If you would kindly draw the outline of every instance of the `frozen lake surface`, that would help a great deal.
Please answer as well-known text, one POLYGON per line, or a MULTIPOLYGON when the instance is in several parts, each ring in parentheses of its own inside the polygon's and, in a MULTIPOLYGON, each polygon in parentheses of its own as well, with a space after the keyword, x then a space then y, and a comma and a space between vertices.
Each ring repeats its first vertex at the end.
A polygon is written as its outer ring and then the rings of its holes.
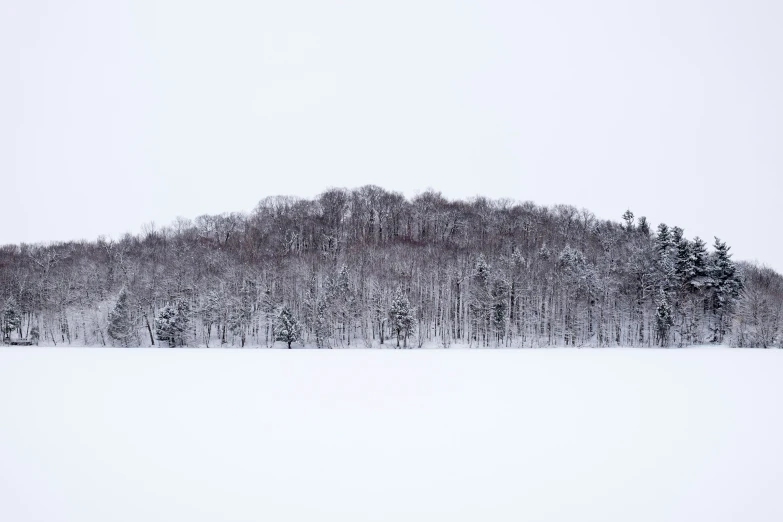
POLYGON ((592 350, 245 350, 0 348, 0 520, 17 522, 260 521, 437 521, 754 522, 783 520, 783 351, 713 349, 707 350, 602 349, 592 350))

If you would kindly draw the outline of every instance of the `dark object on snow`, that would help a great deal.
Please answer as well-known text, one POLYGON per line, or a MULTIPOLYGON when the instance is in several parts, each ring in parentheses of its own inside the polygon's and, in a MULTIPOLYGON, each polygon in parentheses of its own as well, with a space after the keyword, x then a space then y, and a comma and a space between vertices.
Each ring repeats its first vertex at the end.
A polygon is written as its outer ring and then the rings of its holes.
POLYGON ((13 346, 32 346, 33 344, 34 343, 30 340, 26 339, 12 339, 6 338, 2 341, 6 344, 13 346))

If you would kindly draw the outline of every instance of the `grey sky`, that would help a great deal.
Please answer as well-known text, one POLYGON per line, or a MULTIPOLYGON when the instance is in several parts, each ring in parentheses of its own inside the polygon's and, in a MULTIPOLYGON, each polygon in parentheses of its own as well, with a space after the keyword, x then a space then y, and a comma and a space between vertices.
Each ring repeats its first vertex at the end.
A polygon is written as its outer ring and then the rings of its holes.
POLYGON ((0 205, 0 243, 74 239, 137 232, 145 221, 166 224, 175 217, 251 209, 261 197, 278 194, 313 196, 329 186, 378 185, 410 195, 431 187, 452 198, 482 195, 588 207, 600 217, 618 219, 627 207, 653 221, 682 226, 689 237, 718 235, 732 245, 736 259, 757 259, 783 271, 778 202, 783 182, 783 2, 767 0, 711 2, 690 0, 627 1, 298 1, 29 1, 0 3, 0 173, 3 195, 0 205))

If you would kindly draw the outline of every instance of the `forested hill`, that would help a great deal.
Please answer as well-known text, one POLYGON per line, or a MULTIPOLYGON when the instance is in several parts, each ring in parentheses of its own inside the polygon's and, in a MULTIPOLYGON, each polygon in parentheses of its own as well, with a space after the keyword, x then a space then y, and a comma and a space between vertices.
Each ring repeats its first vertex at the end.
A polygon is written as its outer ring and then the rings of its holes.
POLYGON ((402 195, 369 185, 352 191, 332 189, 311 200, 283 197, 264 198, 250 214, 236 213, 177 220, 173 225, 110 241, 4 246, 0 252, 0 299, 3 335, 9 340, 25 338, 41 344, 149 346, 308 346, 325 348, 385 346, 402 347, 469 345, 480 347, 599 346, 678 346, 707 343, 770 347, 781 346, 780 325, 783 300, 783 278, 772 270, 732 261, 728 246, 716 238, 710 245, 698 238, 688 239, 681 228, 662 224, 652 229, 646 219, 627 211, 621 222, 601 221, 588 211, 568 206, 545 207, 505 200, 450 201, 432 190, 407 201, 402 195))

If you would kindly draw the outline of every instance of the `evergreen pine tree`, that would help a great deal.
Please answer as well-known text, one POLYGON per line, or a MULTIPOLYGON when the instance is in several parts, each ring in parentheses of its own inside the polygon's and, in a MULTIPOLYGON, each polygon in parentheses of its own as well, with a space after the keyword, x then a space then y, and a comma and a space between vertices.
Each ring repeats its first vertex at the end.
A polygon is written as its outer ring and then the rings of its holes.
POLYGON ((178 300, 172 305, 166 305, 159 311, 155 321, 156 335, 158 340, 163 341, 168 343, 170 347, 185 346, 189 338, 190 307, 187 301, 183 300, 178 300))
POLYGON ((166 305, 160 309, 155 319, 155 326, 156 338, 162 342, 167 342, 170 347, 174 347, 176 344, 176 335, 175 326, 176 309, 170 305, 166 305))
POLYGON ((6 338, 10 337, 10 333, 21 328, 21 323, 22 319, 18 304, 15 298, 11 295, 6 302, 2 312, 2 332, 6 338))
POLYGON ((716 236, 714 246, 714 252, 710 259, 709 278, 712 291, 710 302, 711 310, 715 317, 715 326, 713 330, 713 342, 722 342, 728 328, 727 319, 734 308, 736 300, 740 297, 743 287, 743 281, 734 263, 731 259, 730 248, 716 236))
POLYGON ((484 256, 480 255, 476 262, 474 273, 474 280, 479 284, 483 286, 487 286, 489 282, 490 276, 490 269, 488 264, 484 256))
POLYGON ((658 231, 655 242, 656 250, 658 254, 658 286, 666 291, 670 290, 675 286, 676 276, 675 241, 672 232, 666 224, 662 223, 658 226, 658 231))
POLYGON ((399 347, 400 339, 403 338, 403 346, 407 348, 407 339, 415 328, 415 311, 408 299, 401 289, 398 289, 392 301, 389 316, 392 329, 396 335, 397 339, 397 347, 399 347))
POLYGON ((646 237, 649 237, 651 231, 649 223, 646 217, 643 216, 638 219, 638 231, 646 237))
POLYGON ((738 298, 743 288, 743 282, 735 264, 731 259, 730 248, 716 236, 714 246, 714 252, 710 269, 710 273, 712 285, 716 288, 716 294, 718 298, 716 305, 719 307, 727 305, 734 299, 738 298))
POLYGON ((477 260, 474 269, 471 280, 469 309, 472 317, 472 331, 473 339, 477 340, 483 340, 484 344, 487 344, 489 340, 489 331, 492 318, 492 309, 493 299, 491 293, 491 275, 490 268, 484 256, 480 255, 477 260))
POLYGON ((670 238, 671 244, 676 246, 678 243, 684 239, 684 231, 681 227, 675 226, 670 229, 670 238))
POLYGON ((657 230, 656 243, 656 247, 659 253, 662 254, 670 249, 672 245, 672 238, 671 233, 669 227, 664 223, 660 223, 657 230))
POLYGON ((624 228, 628 231, 632 231, 634 228, 634 219, 635 217, 633 212, 629 209, 625 211, 622 217, 624 222, 624 228))
POLYGON ((131 307, 127 290, 123 287, 118 296, 117 301, 113 309, 109 312, 108 321, 108 333, 111 338, 122 346, 129 346, 134 336, 135 331, 131 313, 131 307))
POLYGON ((691 284, 696 274, 696 270, 694 262, 694 256, 691 242, 684 238, 681 238, 676 242, 677 254, 675 266, 677 279, 680 285, 683 290, 694 290, 691 284))
POLYGON ((301 326, 288 307, 283 307, 280 311, 275 324, 275 340, 278 341, 285 342, 290 350, 292 343, 301 339, 301 326))
POLYGON ((690 242, 693 272, 693 276, 690 284, 697 291, 702 290, 710 285, 708 269, 708 256, 706 244, 702 239, 696 237, 690 242))

